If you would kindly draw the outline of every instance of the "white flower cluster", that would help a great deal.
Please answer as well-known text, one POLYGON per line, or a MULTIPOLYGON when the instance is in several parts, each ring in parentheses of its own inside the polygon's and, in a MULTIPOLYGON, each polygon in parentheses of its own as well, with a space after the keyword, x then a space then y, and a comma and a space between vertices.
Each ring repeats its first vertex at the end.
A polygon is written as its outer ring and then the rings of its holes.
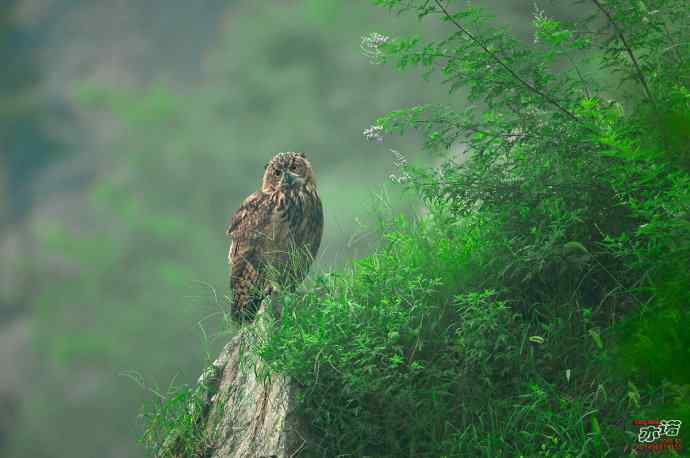
POLYGON ((372 63, 381 63, 382 53, 380 49, 380 45, 381 45, 389 41, 389 37, 383 35, 375 32, 362 37, 360 47, 364 55, 369 58, 372 63))
POLYGON ((544 11, 539 9, 538 5, 535 3, 534 19, 533 23, 535 27, 534 40, 533 39, 534 44, 540 44, 540 37, 539 35, 542 27, 546 19, 547 19, 544 11))
POLYGON ((401 153, 395 150, 389 150, 391 151, 395 158, 393 162, 396 167, 400 169, 405 167, 408 163, 407 158, 401 153))
POLYGON ((363 134, 366 139, 371 142, 375 142, 379 144, 383 143, 383 127, 378 125, 374 125, 364 131, 363 134))
POLYGON ((405 156, 399 152, 391 149, 390 151, 392 152, 395 158, 393 164, 399 169, 401 173, 400 175, 390 174, 389 179, 393 182, 399 184, 403 184, 409 181, 410 177, 409 173, 405 170, 408 164, 408 162, 405 156))

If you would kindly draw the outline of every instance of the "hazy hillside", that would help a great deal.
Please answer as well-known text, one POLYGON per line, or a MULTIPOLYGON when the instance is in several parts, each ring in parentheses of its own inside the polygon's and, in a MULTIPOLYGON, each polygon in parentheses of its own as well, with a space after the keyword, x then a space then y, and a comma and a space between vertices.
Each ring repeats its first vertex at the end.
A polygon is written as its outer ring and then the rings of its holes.
MULTIPOLYGON (((413 211, 420 205, 413 197, 401 198, 398 187, 383 188, 394 169, 390 148, 401 150, 412 160, 425 161, 415 136, 387 139, 385 145, 367 143, 361 134, 378 115, 412 105, 442 100, 443 90, 410 74, 370 64, 359 48, 361 36, 376 31, 388 34, 441 33, 441 29, 424 29, 411 17, 396 19, 365 1, 314 0, 265 2, 205 0, 197 3, 179 0, 88 2, 76 0, 16 0, 0 11, 0 52, 10 71, 0 75, 0 392, 0 455, 14 457, 143 456, 136 417, 142 403, 152 396, 123 374, 139 373, 150 383, 189 382, 196 378, 206 353, 214 353, 224 338, 205 342, 199 324, 211 334, 219 329, 219 308, 227 270, 224 225, 243 197, 257 187, 264 162, 278 151, 304 150, 315 167, 326 214, 326 232, 317 270, 368 253, 378 240, 371 227, 373 208, 391 206, 396 211, 413 211)), ((508 6, 498 1, 501 22, 513 25, 524 39, 528 38, 533 5, 508 6)), ((459 95, 447 103, 458 104, 464 99, 459 95)))

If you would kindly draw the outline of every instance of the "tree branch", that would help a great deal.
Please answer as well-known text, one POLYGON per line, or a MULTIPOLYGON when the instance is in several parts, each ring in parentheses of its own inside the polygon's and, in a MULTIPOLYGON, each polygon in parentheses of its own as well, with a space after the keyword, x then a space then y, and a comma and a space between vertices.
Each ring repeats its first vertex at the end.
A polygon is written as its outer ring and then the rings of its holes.
POLYGON ((599 0, 591 0, 605 16, 614 29, 625 49, 632 61, 637 73, 638 78, 643 87, 646 96, 653 105, 656 105, 655 100, 649 88, 645 77, 633 52, 621 30, 609 12, 602 5, 599 0))

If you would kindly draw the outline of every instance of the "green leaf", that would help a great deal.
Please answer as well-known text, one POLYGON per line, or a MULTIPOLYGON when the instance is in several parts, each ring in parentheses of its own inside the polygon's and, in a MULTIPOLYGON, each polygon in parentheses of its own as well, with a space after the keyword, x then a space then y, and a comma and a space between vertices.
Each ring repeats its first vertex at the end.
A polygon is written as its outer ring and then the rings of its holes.
POLYGON ((594 448, 598 451, 602 451, 601 436, 601 429, 597 417, 593 416, 591 419, 592 427, 592 431, 594 438, 594 448))
POLYGON ((592 338, 599 349, 603 349, 604 347, 603 342, 600 336, 596 330, 591 329, 587 332, 592 338))
POLYGON ((589 254, 589 252, 584 245, 579 242, 575 241, 571 241, 564 244, 563 248, 570 251, 577 250, 581 251, 581 252, 589 254))

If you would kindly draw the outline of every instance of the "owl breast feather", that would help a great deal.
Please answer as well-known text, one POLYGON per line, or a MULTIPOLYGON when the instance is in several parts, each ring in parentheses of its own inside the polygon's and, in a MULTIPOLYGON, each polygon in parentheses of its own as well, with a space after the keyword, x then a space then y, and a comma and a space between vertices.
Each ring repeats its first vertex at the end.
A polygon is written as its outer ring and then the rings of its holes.
POLYGON ((311 256, 315 257, 320 243, 323 221, 322 206, 317 192, 299 191, 283 193, 279 196, 275 211, 274 223, 276 239, 283 241, 283 246, 292 245, 300 250, 306 248, 311 256))

